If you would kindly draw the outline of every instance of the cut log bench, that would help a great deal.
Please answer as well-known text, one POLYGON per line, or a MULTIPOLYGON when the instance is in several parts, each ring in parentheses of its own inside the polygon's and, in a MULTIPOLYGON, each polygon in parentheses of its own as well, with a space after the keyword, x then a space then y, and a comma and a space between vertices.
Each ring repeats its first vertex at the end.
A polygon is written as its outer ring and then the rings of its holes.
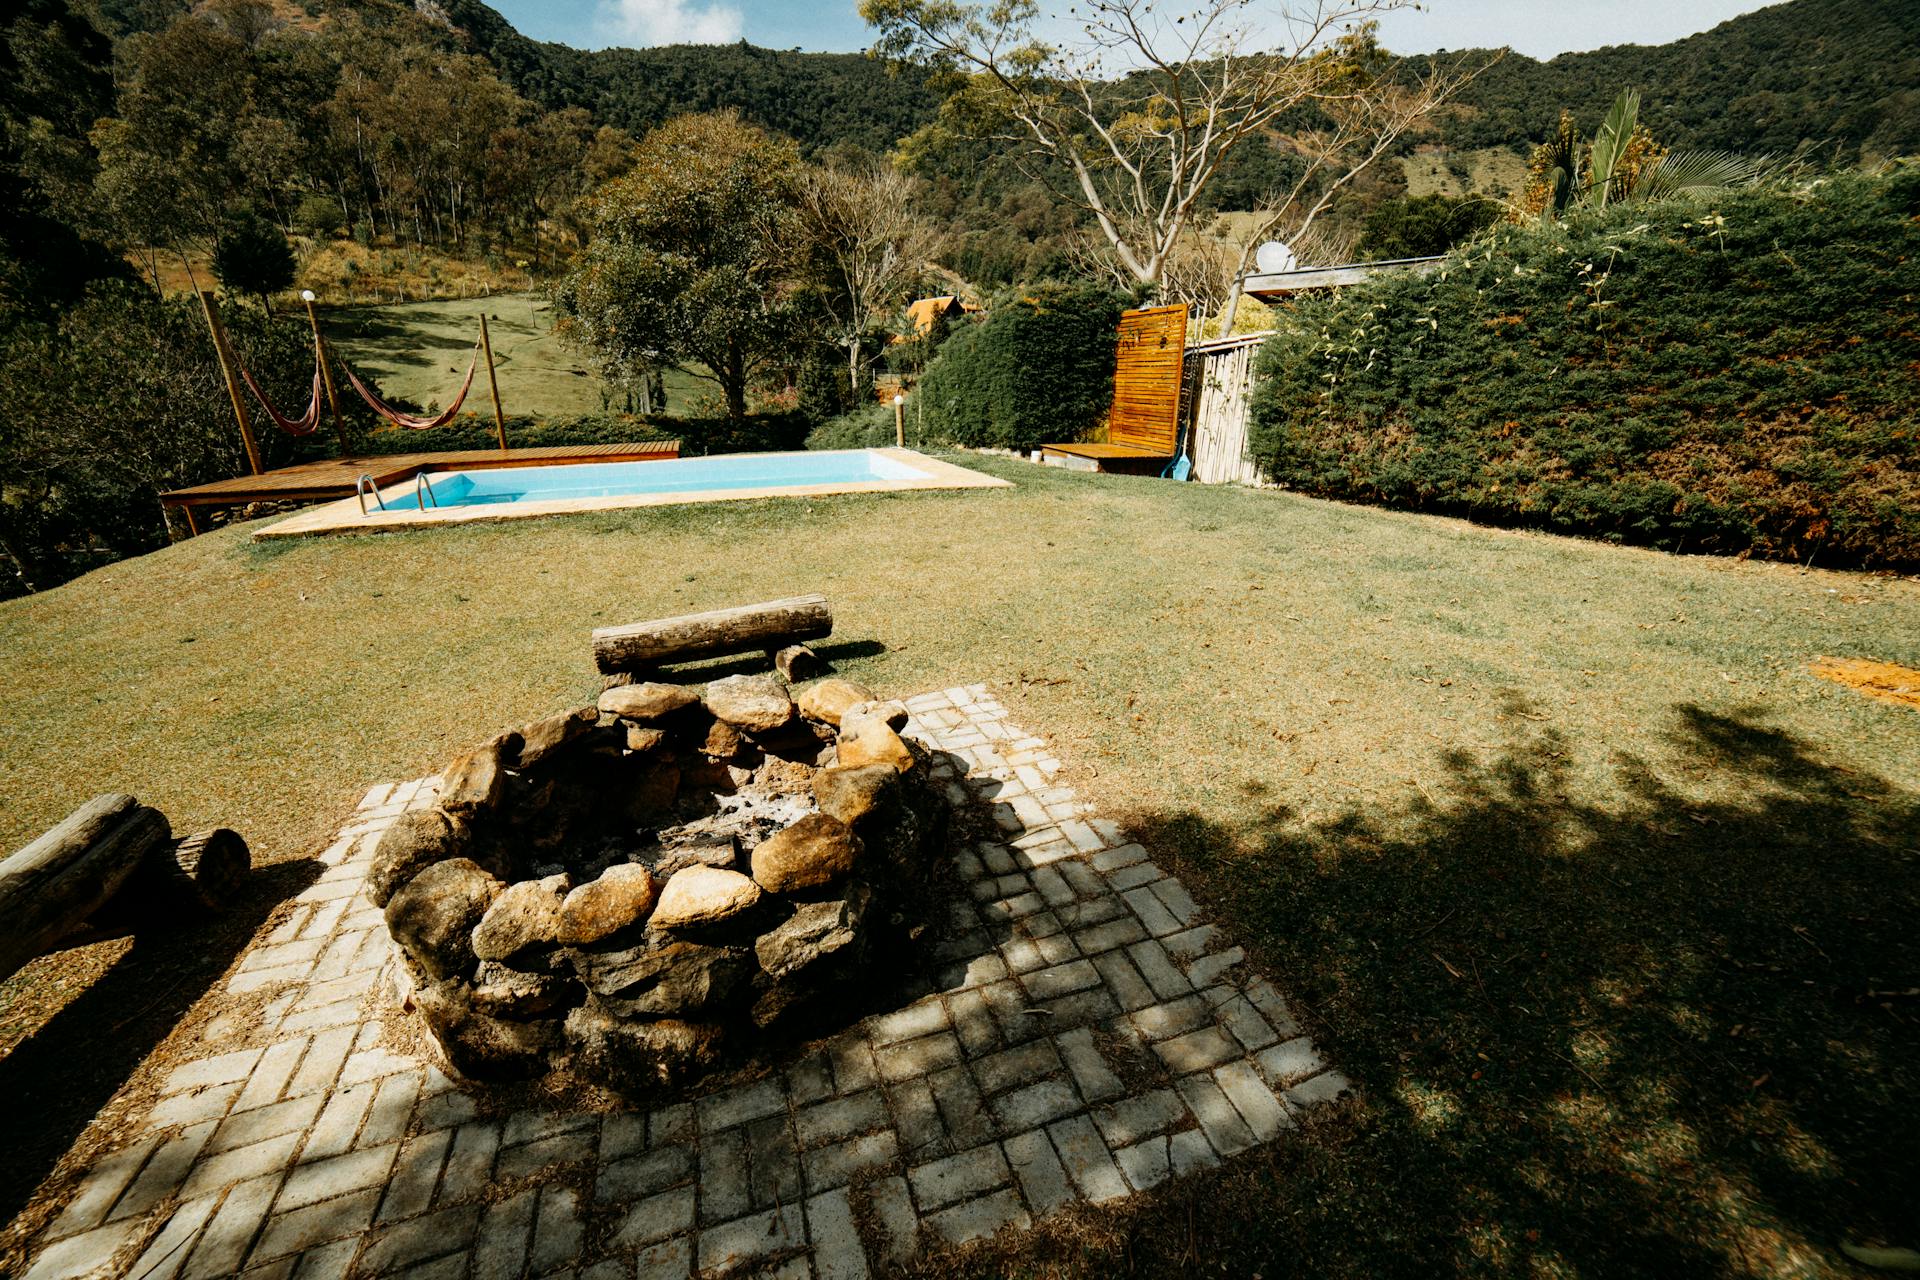
POLYGON ((223 828, 174 839, 166 816, 123 793, 98 795, 44 834, 0 863, 0 979, 49 949, 127 932, 149 923, 164 923, 222 908, 243 885, 251 869, 250 851, 239 834, 223 828))
POLYGON ((661 666, 758 651, 768 653, 784 675, 801 669, 812 656, 803 642, 832 634, 832 614, 827 600, 821 595, 807 595, 763 603, 593 630, 592 647, 597 667, 603 675, 639 675, 661 666), (786 652, 794 647, 805 651, 798 654, 786 652))

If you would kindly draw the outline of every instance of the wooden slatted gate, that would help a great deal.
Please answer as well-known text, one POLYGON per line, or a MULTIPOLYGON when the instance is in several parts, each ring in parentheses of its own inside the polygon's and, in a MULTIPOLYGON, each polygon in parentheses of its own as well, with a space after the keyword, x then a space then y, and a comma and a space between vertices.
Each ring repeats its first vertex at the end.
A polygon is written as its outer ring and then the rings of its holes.
POLYGON ((1187 399, 1184 418, 1189 433, 1187 447, 1193 462, 1195 480, 1205 483, 1260 484, 1263 478, 1251 456, 1249 437, 1249 402, 1253 379, 1253 365, 1259 348, 1272 334, 1267 332, 1198 343, 1185 349, 1187 399))
POLYGON ((1109 416, 1108 443, 1170 457, 1176 452, 1187 310, 1184 304, 1124 312, 1118 327, 1114 399, 1109 416))

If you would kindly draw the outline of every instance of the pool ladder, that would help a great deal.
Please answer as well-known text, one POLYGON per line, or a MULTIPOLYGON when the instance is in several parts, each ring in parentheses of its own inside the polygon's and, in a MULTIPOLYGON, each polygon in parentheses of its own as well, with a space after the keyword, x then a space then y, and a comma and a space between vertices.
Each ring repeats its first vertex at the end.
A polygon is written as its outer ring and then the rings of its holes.
POLYGON ((356 479, 355 494, 363 518, 368 514, 365 500, 367 493, 371 492, 381 511, 387 510, 371 474, 362 472, 356 479))
POLYGON ((427 473, 423 471, 416 474, 415 500, 417 508, 422 511, 427 510, 427 501, 431 501, 432 505, 437 508, 438 502, 427 479, 427 473), (425 495, 425 501, 422 500, 422 490, 425 495))

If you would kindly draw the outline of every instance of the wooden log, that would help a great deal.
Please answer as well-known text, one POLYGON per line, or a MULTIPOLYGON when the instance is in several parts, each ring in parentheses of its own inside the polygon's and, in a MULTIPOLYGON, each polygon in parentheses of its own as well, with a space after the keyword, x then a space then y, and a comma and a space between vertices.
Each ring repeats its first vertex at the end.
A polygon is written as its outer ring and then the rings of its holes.
POLYGON ((833 628, 830 608, 824 596, 809 595, 764 603, 594 630, 591 641, 597 667, 603 674, 643 671, 656 665, 762 650, 776 650, 795 643, 828 636, 833 628))
POLYGON ((156 810, 141 805, 129 794, 105 794, 87 802, 65 820, 0 863, 0 978, 10 975, 101 909, 130 879, 150 852, 170 839, 168 821, 156 810))
POLYGON ((149 890, 156 904, 172 907, 198 907, 209 911, 223 908, 243 887, 251 871, 250 850, 242 837, 231 829, 219 828, 192 834, 151 851, 122 897, 131 897, 136 890, 149 890))

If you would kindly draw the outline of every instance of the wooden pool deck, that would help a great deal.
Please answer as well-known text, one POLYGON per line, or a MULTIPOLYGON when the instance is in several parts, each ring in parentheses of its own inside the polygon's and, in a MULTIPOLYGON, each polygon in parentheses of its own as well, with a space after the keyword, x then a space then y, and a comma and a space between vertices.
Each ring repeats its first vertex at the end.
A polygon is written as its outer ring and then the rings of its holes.
POLYGON ((354 456, 325 459, 253 475, 208 483, 161 494, 162 507, 181 509, 193 534, 200 532, 195 509, 229 507, 264 501, 318 502, 353 497, 358 477, 370 474, 376 487, 403 483, 419 473, 573 463, 602 463, 675 459, 680 455, 678 439, 591 445, 527 447, 506 451, 491 449, 354 456))

